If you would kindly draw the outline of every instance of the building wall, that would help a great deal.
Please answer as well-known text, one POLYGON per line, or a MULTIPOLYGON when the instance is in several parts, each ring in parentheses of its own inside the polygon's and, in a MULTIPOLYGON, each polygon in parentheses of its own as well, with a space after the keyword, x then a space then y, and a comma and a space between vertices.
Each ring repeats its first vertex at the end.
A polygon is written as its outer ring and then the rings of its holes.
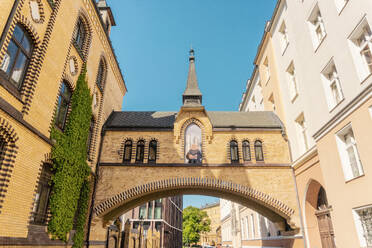
MULTIPOLYGON (((372 77, 359 58, 360 54, 354 47, 354 40, 362 30, 362 26, 366 24, 371 28, 372 10, 370 1, 347 1, 343 6, 344 1, 297 1, 289 0, 278 2, 270 23, 266 29, 264 36, 271 35, 273 52, 276 59, 272 69, 277 70, 278 79, 276 83, 281 93, 284 112, 282 116, 289 142, 296 178, 300 204, 302 209, 305 235, 308 247, 320 246, 319 224, 315 214, 319 210, 317 206, 318 193, 321 186, 325 189, 333 225, 336 247, 351 247, 364 246, 362 230, 355 213, 358 208, 370 206, 372 202, 366 196, 365 189, 371 188, 368 178, 370 156, 365 152, 371 150, 371 146, 367 141, 372 137, 369 128, 371 121, 371 93, 372 77), (349 159, 340 145, 340 132, 351 123, 356 145, 356 153, 363 168, 362 175, 352 178, 344 172, 345 164, 350 164, 349 159), (331 64, 335 66, 341 99, 333 104, 333 97, 328 88, 326 77, 331 64), (311 19, 319 9, 325 33, 324 38, 318 43, 312 28, 311 19), (292 62, 294 66, 297 85, 297 96, 292 98, 288 71, 292 62), (308 146, 304 146, 298 123, 303 117, 305 121, 305 129, 308 146), (289 44, 283 48, 283 24, 285 24, 289 44), (344 235, 352 230, 352 235, 344 235), (349 200, 345 204, 345 196, 349 200)), ((253 110, 245 106, 252 106, 252 92, 259 90, 264 93, 270 86, 253 84, 249 84, 240 106, 241 111, 253 110)), ((257 57, 267 52, 268 46, 260 45, 257 57)), ((253 81, 257 77, 255 71, 249 81, 253 81)), ((264 110, 270 110, 270 106, 265 105, 264 110)))
POLYGON ((45 232, 46 226, 38 226, 30 225, 30 219, 43 163, 49 161, 50 153, 53 142, 49 139, 58 97, 62 80, 67 80, 74 89, 81 69, 86 60, 87 82, 92 94, 98 97, 97 106, 92 108, 96 122, 94 129, 89 163, 94 173, 100 138, 100 131, 103 123, 112 110, 121 110, 122 98, 126 92, 125 84, 108 38, 100 20, 100 14, 96 11, 95 2, 86 0, 76 1, 71 0, 61 1, 55 1, 55 8, 46 0, 37 1, 39 8, 40 19, 36 20, 32 13, 30 1, 17 0, 15 1, 1 1, 0 6, 1 12, 0 29, 2 34, 0 42, 0 63, 1 65, 16 23, 23 26, 27 31, 34 42, 34 47, 22 88, 19 92, 15 92, 6 87, 4 83, 0 83, 0 136, 9 133, 14 143, 12 157, 2 161, 0 168, 3 171, 7 170, 7 177, 1 176, 1 181, 5 183, 4 190, 0 196, 1 203, 0 222, 0 243, 11 245, 20 244, 36 245, 41 242, 46 245, 50 243, 55 245, 59 242, 51 242, 45 232), (88 50, 81 55, 72 43, 74 28, 79 16, 84 16, 89 27, 88 31, 90 39, 87 43, 88 50), (102 57, 106 60, 105 75, 106 75, 104 95, 99 91, 96 82, 99 61, 102 57), (76 67, 76 73, 71 73, 69 63, 72 58, 76 67), (39 240, 31 238, 37 228, 39 240))
POLYGON ((221 243, 221 231, 220 204, 218 203, 212 203, 202 207, 201 210, 206 212, 208 216, 211 221, 210 227, 210 231, 206 233, 201 233, 200 238, 200 243, 203 245, 207 245, 216 246, 221 243))

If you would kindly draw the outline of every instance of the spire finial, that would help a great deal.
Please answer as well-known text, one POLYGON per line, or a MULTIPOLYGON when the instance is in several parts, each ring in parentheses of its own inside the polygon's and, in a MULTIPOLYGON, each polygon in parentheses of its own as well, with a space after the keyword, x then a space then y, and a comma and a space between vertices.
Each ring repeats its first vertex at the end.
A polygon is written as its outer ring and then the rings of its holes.
POLYGON ((189 106, 201 106, 202 100, 202 95, 199 89, 196 74, 195 63, 194 50, 191 46, 189 53, 189 70, 186 88, 183 94, 183 104, 189 106))
POLYGON ((189 52, 189 60, 192 61, 190 60, 195 60, 195 56, 193 55, 195 55, 195 51, 194 50, 192 47, 192 45, 189 52))

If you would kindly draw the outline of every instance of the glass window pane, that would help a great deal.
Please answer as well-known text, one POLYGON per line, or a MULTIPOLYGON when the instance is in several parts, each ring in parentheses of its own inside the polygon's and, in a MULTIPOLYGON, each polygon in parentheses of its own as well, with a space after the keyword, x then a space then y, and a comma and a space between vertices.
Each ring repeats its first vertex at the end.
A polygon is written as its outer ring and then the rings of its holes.
POLYGON ((14 30, 13 37, 14 38, 20 42, 22 42, 22 37, 23 39, 24 34, 23 30, 17 25, 16 25, 14 30))
POLYGON ((139 212, 139 218, 141 219, 145 219, 146 217, 146 204, 145 204, 141 206, 139 212))
POLYGON ((148 219, 152 219, 153 207, 153 202, 152 201, 148 203, 148 219))
POLYGON ((65 116, 67 112, 68 108, 68 104, 67 106, 65 99, 64 101, 60 95, 59 101, 59 105, 57 109, 56 124, 59 128, 63 129, 65 121, 65 116))
POLYGON ((25 36, 21 44, 24 49, 29 53, 30 53, 31 49, 31 44, 27 36, 25 36))
POLYGON ((16 86, 18 87, 20 85, 23 74, 27 60, 25 55, 21 52, 20 52, 18 56, 17 60, 12 72, 11 78, 16 82, 16 86))
POLYGON ((7 55, 5 55, 1 69, 9 75, 10 73, 10 71, 15 60, 18 48, 13 41, 10 41, 7 51, 7 55))

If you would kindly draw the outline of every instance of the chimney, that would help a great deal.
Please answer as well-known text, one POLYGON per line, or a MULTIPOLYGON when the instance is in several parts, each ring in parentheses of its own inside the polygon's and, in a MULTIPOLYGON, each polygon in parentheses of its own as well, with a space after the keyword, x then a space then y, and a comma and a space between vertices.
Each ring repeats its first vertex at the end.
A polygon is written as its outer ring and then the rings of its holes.
POLYGON ((107 4, 106 0, 98 0, 97 5, 97 7, 101 15, 102 20, 104 25, 104 28, 108 35, 110 35, 111 27, 116 25, 111 9, 107 4))

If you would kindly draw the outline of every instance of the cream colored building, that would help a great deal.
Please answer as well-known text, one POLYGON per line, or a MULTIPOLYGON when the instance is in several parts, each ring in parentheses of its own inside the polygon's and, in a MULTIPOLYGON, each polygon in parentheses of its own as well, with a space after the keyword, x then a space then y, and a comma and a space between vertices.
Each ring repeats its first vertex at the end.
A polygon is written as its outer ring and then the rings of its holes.
POLYGON ((210 231, 206 233, 201 233, 200 236, 200 243, 203 245, 218 246, 216 245, 221 244, 221 227, 220 208, 220 204, 218 201, 217 203, 206 204, 206 205, 201 207, 201 210, 206 212, 208 216, 211 221, 210 227, 210 231))
MULTIPOLYGON (((277 91, 283 108, 278 113, 286 127, 286 134, 289 141, 303 221, 305 239, 307 247, 370 247, 372 243, 372 197, 372 170, 371 141, 372 77, 372 1, 317 0, 303 1, 288 0, 278 2, 271 20, 266 28, 264 37, 269 36, 272 42, 272 50, 269 46, 260 45, 257 57, 268 52, 272 54, 272 61, 268 63, 270 72, 276 71, 275 85, 258 83, 257 77, 265 78, 265 74, 255 70, 248 84, 239 111, 271 110, 270 105, 265 104, 267 93, 277 91), (264 104, 259 108, 253 108, 258 94, 262 96, 264 104)), ((260 69, 259 61, 255 60, 256 65, 260 69)))

